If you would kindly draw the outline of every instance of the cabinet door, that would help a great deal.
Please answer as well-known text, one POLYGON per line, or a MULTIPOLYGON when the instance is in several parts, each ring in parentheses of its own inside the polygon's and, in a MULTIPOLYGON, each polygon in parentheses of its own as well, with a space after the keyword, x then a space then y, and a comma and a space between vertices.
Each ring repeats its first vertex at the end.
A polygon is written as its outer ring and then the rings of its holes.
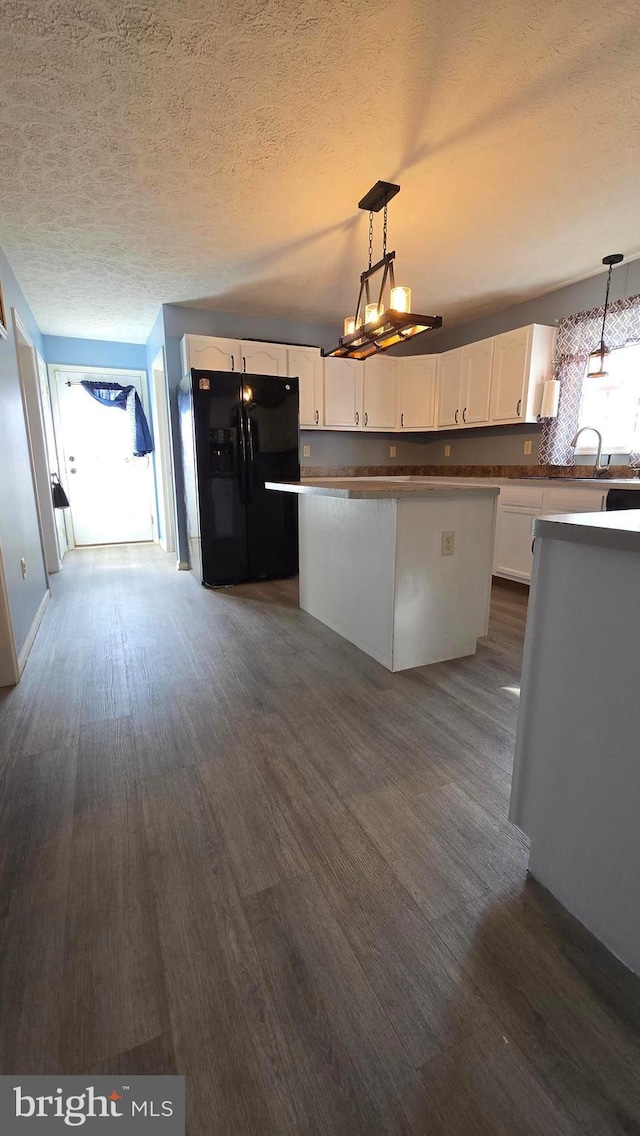
POLYGON ((240 347, 243 373, 282 376, 287 377, 287 347, 283 345, 246 341, 240 341, 240 347))
POLYGON ((395 357, 382 355, 365 361, 363 367, 363 427, 367 429, 388 430, 396 430, 398 414, 398 361, 395 357))
POLYGON ((215 337, 192 335, 185 335, 181 341, 181 353, 183 376, 189 375, 191 368, 220 371, 227 371, 240 370, 240 355, 239 344, 237 340, 215 337))
POLYGON ((525 327, 494 337, 494 348, 491 407, 491 419, 495 422, 524 420, 525 402, 531 343, 531 327, 525 327))
POLYGON ((360 427, 362 420, 362 365, 361 361, 334 357, 324 359, 324 423, 326 427, 347 428, 353 429, 360 427))
POLYGON ((439 355, 427 355, 423 356, 407 356, 399 360, 400 386, 400 428, 407 430, 422 430, 433 429, 436 424, 436 400, 438 365, 439 355))
POLYGON ((461 425, 461 404, 460 400, 462 379, 463 357, 463 349, 459 348, 452 351, 443 353, 440 357, 439 376, 438 425, 442 427, 447 426, 461 425))
POLYGON ((462 403, 459 419, 464 424, 483 424, 489 421, 494 339, 488 339, 466 346, 463 350, 462 403))
POLYGON ((289 377, 297 377, 299 381, 299 419, 301 427, 323 426, 323 361, 319 349, 294 347, 289 347, 287 351, 287 372, 289 377))
POLYGON ((498 510, 494 556, 494 574, 524 582, 530 582, 533 554, 532 548, 533 540, 532 530, 534 520, 541 512, 536 506, 506 504, 498 506, 498 510))

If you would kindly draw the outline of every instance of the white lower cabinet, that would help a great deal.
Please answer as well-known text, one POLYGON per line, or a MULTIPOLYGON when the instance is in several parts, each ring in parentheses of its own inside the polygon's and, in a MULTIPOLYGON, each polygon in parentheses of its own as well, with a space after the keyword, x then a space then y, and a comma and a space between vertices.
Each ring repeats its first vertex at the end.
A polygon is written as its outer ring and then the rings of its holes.
POLYGON ((532 548, 532 530, 534 518, 541 514, 543 502, 543 489, 536 487, 506 487, 501 488, 498 506, 494 552, 494 574, 527 583, 530 579, 533 553, 532 548))
POLYGON ((439 355, 407 356, 399 359, 399 392, 400 430, 433 430, 436 425, 438 363, 439 355))
POLYGON ((297 377, 299 381, 299 419, 301 427, 319 427, 324 425, 323 392, 323 360, 319 349, 303 347, 290 347, 287 351, 287 373, 289 377, 297 377))
POLYGON ((335 357, 329 357, 324 360, 324 426, 342 429, 354 429, 362 424, 363 366, 360 361, 335 357))
POLYGON ((533 557, 533 522, 537 516, 583 512, 600 512, 605 506, 607 489, 530 486, 506 486, 501 488, 498 504, 494 553, 493 574, 526 583, 530 582, 533 557))
POLYGON ((396 430, 398 417, 398 367, 399 361, 396 357, 381 355, 366 360, 363 365, 363 407, 362 428, 370 430, 396 430))

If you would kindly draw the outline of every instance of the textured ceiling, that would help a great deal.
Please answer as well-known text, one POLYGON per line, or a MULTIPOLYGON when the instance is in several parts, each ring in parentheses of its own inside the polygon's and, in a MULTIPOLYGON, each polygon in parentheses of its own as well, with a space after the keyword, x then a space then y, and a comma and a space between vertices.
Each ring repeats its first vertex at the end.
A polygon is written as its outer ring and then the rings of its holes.
POLYGON ((358 275, 366 259, 366 216, 356 210, 357 200, 377 178, 399 180, 403 191, 390 208, 390 245, 398 250, 399 280, 414 287, 414 309, 440 312, 448 322, 466 320, 593 271, 607 251, 640 252, 638 223, 640 3, 618 0, 605 6, 600 0, 366 0, 233 0, 158 0, 149 4, 108 0, 0 0, 0 239, 44 332, 144 341, 161 302, 187 302, 234 311, 338 323, 353 307, 358 275))

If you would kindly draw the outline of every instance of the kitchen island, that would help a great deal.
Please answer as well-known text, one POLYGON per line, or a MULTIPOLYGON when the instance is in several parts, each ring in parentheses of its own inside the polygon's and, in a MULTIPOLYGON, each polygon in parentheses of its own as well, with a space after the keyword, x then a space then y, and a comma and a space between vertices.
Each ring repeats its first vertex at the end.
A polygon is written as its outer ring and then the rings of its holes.
POLYGON ((336 478, 287 483, 266 483, 269 490, 299 494, 300 606, 389 669, 397 671, 476 653, 477 638, 486 634, 490 595, 497 487, 387 478, 336 478))
POLYGON ((637 598, 640 575, 640 509, 623 512, 564 515, 538 518, 534 523, 535 547, 523 665, 510 817, 531 839, 529 871, 628 967, 640 974, 640 759, 640 700, 638 696, 638 649, 640 642, 640 605, 637 598))

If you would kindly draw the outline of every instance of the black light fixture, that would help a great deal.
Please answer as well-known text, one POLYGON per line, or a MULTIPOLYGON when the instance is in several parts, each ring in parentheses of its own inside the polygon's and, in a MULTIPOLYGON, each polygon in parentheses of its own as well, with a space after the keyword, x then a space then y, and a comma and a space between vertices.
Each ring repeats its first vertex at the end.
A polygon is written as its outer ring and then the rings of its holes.
POLYGON ((624 258, 623 254, 609 254, 603 258, 602 263, 608 267, 608 273, 600 343, 598 348, 593 350, 589 355, 586 376, 590 378, 603 378, 607 376, 608 372, 605 367, 605 361, 610 352, 605 343, 605 330, 612 272, 613 266, 622 262, 624 258))
POLYGON ((379 180, 358 204, 358 208, 369 211, 369 266, 360 276, 360 287, 354 315, 345 319, 343 335, 334 349, 323 351, 324 356, 335 356, 362 360, 422 333, 442 326, 442 317, 419 315, 411 312, 411 290, 403 286, 396 286, 394 269, 395 251, 387 253, 387 204, 400 190, 400 186, 379 180), (383 257, 373 265, 373 214, 384 210, 383 235, 383 257), (377 299, 372 300, 372 280, 380 273, 380 280, 377 299))

